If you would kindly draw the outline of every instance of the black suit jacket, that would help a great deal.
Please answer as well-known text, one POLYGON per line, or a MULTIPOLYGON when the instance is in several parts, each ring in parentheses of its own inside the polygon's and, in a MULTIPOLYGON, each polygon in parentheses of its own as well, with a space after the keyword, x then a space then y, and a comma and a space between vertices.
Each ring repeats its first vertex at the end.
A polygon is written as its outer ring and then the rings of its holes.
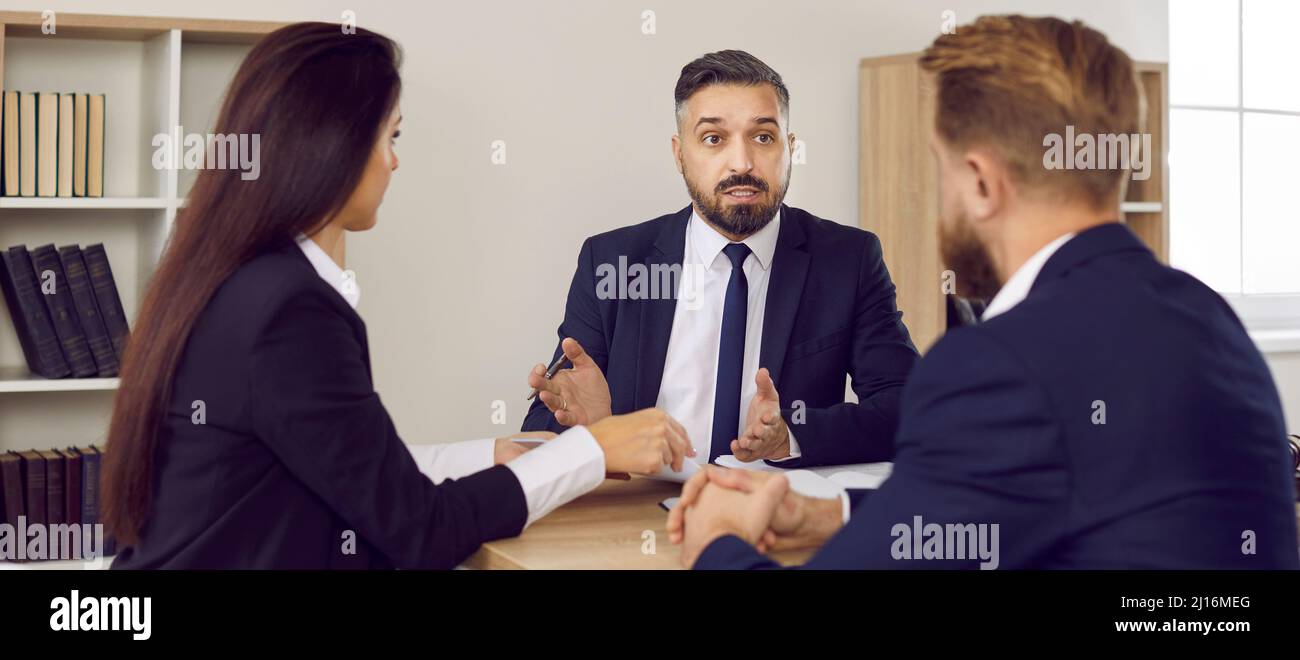
POLYGON ((436 486, 420 473, 373 388, 364 323, 336 291, 321 279, 296 245, 290 243, 245 263, 220 286, 195 324, 178 366, 155 461, 154 504, 139 544, 119 552, 113 568, 449 568, 463 560, 484 541, 519 534, 526 520, 526 500, 515 475, 502 465, 436 486), (207 420, 196 417, 200 404, 207 420))
MULTIPOLYGON (((780 396, 783 414, 801 448, 802 458, 779 463, 782 468, 890 460, 898 418, 899 398, 905 378, 918 356, 895 304, 895 288, 884 263, 879 240, 872 233, 820 219, 800 209, 783 206, 767 296, 760 351, 760 367, 768 367, 780 396), (859 403, 844 402, 846 375, 850 378, 859 403)), ((596 290, 596 270, 601 264, 642 263, 647 266, 682 265, 687 224, 692 212, 690 205, 677 213, 591 237, 582 246, 558 337, 575 337, 603 370, 610 386, 614 414, 656 406, 677 300, 668 295, 660 299, 601 299, 596 290)), ((565 430, 538 398, 527 413, 523 430, 565 430)), ((717 365, 700 365, 700 369, 715 370, 717 365)))

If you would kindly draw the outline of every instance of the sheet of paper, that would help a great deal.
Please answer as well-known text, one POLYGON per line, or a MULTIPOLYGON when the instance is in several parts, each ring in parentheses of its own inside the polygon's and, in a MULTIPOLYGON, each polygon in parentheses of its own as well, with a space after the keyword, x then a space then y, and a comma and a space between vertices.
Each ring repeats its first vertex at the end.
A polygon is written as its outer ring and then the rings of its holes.
POLYGON ((863 464, 864 469, 852 470, 846 470, 840 469, 828 475, 829 480, 845 488, 860 489, 876 489, 887 480, 892 470, 892 463, 879 463, 875 464, 863 464))
POLYGON ((791 490, 807 497, 824 499, 837 498, 845 489, 827 478, 817 474, 811 470, 791 470, 784 473, 789 482, 791 490))
MULTIPOLYGON (((819 498, 836 498, 844 489, 830 480, 809 470, 792 470, 783 472, 789 481, 791 490, 808 497, 819 498)), ((680 498, 674 497, 665 500, 660 503, 662 507, 670 510, 680 498)), ((668 471, 666 476, 657 475, 650 478, 659 478, 667 480, 676 480, 672 475, 679 474, 668 471)), ((694 470, 698 472, 698 464, 694 470)))
POLYGON ((737 469, 742 469, 754 471, 785 472, 785 469, 769 465, 766 461, 758 460, 750 462, 742 462, 733 455, 719 455, 715 462, 719 466, 737 469))
MULTIPOLYGON (((817 494, 829 492, 829 488, 877 489, 890 475, 893 464, 889 462, 854 464, 788 470, 770 465, 764 461, 742 462, 730 454, 717 457, 716 464, 723 467, 756 471, 785 473, 791 480, 791 485, 797 492, 814 497, 829 497, 835 495, 817 494), (798 473, 805 473, 820 478, 814 481, 807 476, 791 477, 798 473), (817 481, 824 481, 831 485, 814 485, 817 481)), ((682 483, 701 469, 701 465, 688 458, 683 464, 683 470, 674 472, 666 465, 658 474, 648 476, 653 479, 682 483)))
POLYGON ((659 473, 647 476, 652 479, 683 483, 688 480, 691 476, 700 471, 700 465, 690 458, 685 458, 683 462, 683 469, 679 471, 673 471, 670 466, 664 466, 659 473))
MULTIPOLYGON (((861 488, 874 489, 879 487, 889 476, 892 470, 892 463, 888 462, 851 464, 799 469, 827 478, 845 488, 861 488)), ((716 463, 721 466, 736 469, 771 472, 784 472, 788 474, 797 470, 789 470, 771 465, 764 461, 743 462, 730 455, 718 456, 716 463)))
MULTIPOLYGON (((797 493, 814 498, 833 498, 838 497, 843 487, 833 482, 816 469, 798 469, 788 470, 770 465, 763 461, 743 462, 731 455, 722 455, 715 460, 716 464, 723 467, 762 472, 776 472, 783 473, 790 482, 790 488, 797 493)), ((836 466, 836 471, 855 466, 836 466)))

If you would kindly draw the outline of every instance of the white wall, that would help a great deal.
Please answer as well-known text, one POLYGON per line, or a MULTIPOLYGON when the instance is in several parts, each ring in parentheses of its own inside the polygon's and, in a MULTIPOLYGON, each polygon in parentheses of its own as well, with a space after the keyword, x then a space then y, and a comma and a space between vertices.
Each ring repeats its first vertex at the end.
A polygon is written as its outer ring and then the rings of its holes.
POLYGON ((1289 433, 1300 434, 1300 351, 1290 351, 1265 354, 1281 397, 1289 433))
MULTIPOLYGON (((7 9, 275 20, 338 20, 343 10, 355 10, 360 24, 398 39, 406 51, 403 134, 398 145, 401 162, 375 230, 349 238, 348 257, 363 293, 360 309, 368 324, 377 388, 407 441, 443 441, 504 434, 518 428, 524 412, 525 374, 533 363, 549 359, 579 244, 588 235, 676 210, 689 201, 670 158, 672 89, 681 65, 706 51, 745 48, 780 71, 792 93, 792 129, 807 142, 808 164, 795 167, 788 202, 850 225, 857 220, 857 66, 861 57, 920 50, 939 33, 942 10, 953 9, 962 24, 982 13, 1052 14, 1084 19, 1140 60, 1168 59, 1166 0, 915 1, 617 0, 482 2, 349 2, 234 0, 214 3, 191 0, 44 0, 35 4, 4 1, 7 9), (491 166, 489 146, 496 139, 507 140, 507 165, 491 166), (508 425, 490 423, 494 400, 507 402, 508 425), (656 11, 656 35, 641 35, 641 12, 656 11)), ((1300 393, 1300 357, 1272 363, 1284 388, 1300 393)), ((1300 421, 1293 395, 1290 418, 1300 421)))

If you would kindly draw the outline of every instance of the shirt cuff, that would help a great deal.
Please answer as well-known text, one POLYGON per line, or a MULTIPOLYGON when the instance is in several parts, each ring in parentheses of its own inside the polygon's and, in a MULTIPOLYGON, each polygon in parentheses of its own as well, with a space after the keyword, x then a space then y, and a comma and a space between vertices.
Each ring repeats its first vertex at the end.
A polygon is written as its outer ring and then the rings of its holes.
POLYGON ((458 479, 492 467, 495 462, 495 437, 486 439, 440 444, 406 445, 420 472, 436 484, 448 479, 458 479))
POLYGON ((768 459, 769 462, 774 463, 779 463, 785 461, 793 460, 801 457, 801 451, 792 431, 787 423, 789 451, 789 456, 784 458, 774 459, 768 459))
POLYGON ((554 438, 510 461, 506 465, 516 476, 525 495, 528 511, 526 527, 562 505, 594 489, 605 479, 605 459, 603 451, 586 427, 575 426, 554 438))

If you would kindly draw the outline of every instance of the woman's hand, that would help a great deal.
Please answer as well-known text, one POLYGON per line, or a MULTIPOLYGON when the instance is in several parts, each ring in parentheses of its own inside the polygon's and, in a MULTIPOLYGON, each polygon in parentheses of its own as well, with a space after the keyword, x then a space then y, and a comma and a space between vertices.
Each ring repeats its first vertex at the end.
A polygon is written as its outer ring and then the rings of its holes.
POLYGON ((670 465, 675 472, 681 470, 684 460, 696 454, 684 428, 668 414, 654 408, 648 408, 629 414, 608 416, 587 427, 604 452, 607 473, 621 473, 654 474, 659 472, 663 466, 670 465))
POLYGON ((494 450, 494 465, 500 465, 508 462, 527 452, 536 445, 538 441, 546 441, 556 437, 556 433, 545 431, 522 432, 513 436, 497 438, 494 450), (534 441, 527 444, 521 444, 516 441, 525 441, 527 440, 534 441))

